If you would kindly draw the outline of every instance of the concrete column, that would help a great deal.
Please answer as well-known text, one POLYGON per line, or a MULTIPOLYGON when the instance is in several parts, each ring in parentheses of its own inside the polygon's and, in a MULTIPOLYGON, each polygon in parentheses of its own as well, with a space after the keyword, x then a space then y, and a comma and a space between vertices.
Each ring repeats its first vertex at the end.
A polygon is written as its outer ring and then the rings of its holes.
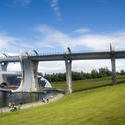
POLYGON ((22 78, 20 86, 16 91, 21 92, 35 92, 39 91, 39 88, 37 76, 38 62, 39 61, 35 61, 29 60, 31 59, 27 56, 26 58, 21 59, 20 64, 21 64, 22 74, 22 78))
POLYGON ((3 82, 7 82, 7 80, 6 76, 1 73, 4 72, 7 70, 8 63, 7 62, 3 62, 1 63, 0 64, 0 84, 3 82))
POLYGON ((71 70, 72 66, 71 53, 71 49, 68 47, 67 47, 64 52, 65 54, 65 59, 66 73, 66 94, 68 94, 72 93, 72 71, 71 70))
POLYGON ((67 60, 66 58, 65 62, 66 68, 66 94, 68 94, 72 93, 72 73, 71 69, 72 65, 72 61, 71 60, 67 60))
POLYGON ((115 85, 116 83, 116 71, 115 58, 113 56, 111 59, 112 71, 112 84, 115 85))
POLYGON ((115 85, 116 83, 116 70, 115 57, 115 53, 113 48, 111 44, 110 45, 111 56, 111 60, 112 74, 112 84, 115 85))

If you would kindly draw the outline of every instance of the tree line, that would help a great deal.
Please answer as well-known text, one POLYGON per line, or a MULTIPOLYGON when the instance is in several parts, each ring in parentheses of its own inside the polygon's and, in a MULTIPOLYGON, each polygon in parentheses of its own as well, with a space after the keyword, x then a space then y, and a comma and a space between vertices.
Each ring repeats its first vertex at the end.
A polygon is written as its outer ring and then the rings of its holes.
MULTIPOLYGON (((94 69, 89 73, 85 73, 81 71, 82 72, 74 72, 73 70, 72 75, 72 79, 73 81, 78 80, 92 79, 106 77, 107 76, 111 76, 112 74, 112 73, 107 67, 105 68, 99 68, 99 70, 94 69)), ((39 72, 38 75, 40 75, 47 79, 47 80, 51 82, 64 81, 66 80, 66 73, 59 73, 47 74, 43 75, 43 74, 39 72)), ((120 72, 116 72, 117 75, 125 75, 125 70, 121 70, 120 72)))

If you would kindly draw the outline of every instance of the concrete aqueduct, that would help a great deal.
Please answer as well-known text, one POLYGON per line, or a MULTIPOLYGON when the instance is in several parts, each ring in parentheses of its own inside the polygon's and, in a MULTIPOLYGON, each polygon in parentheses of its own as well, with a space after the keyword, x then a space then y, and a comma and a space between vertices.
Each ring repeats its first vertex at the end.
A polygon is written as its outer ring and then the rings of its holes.
MULTIPOLYGON (((20 56, 8 56, 4 54, 5 56, 0 58, 0 72, 5 72, 6 72, 8 63, 13 62, 20 62, 22 71, 22 80, 19 88, 16 90, 14 91, 21 92, 35 92, 39 91, 39 88, 37 78, 37 73, 38 65, 39 61, 65 61, 66 71, 66 93, 68 94, 72 93, 72 75, 71 77, 72 61, 75 60, 84 60, 101 59, 109 59, 111 60, 112 72, 112 84, 116 84, 116 68, 115 59, 125 58, 125 51, 114 51, 112 47, 112 45, 110 45, 110 51, 101 52, 97 52, 79 53, 72 53, 69 47, 67 50, 64 54, 59 54, 43 55, 39 55, 34 49, 35 55, 33 55, 29 53, 26 52, 26 53, 20 56)), ((6 77, 1 73, 0 76, 0 83, 2 83, 4 81, 6 81, 6 77)))

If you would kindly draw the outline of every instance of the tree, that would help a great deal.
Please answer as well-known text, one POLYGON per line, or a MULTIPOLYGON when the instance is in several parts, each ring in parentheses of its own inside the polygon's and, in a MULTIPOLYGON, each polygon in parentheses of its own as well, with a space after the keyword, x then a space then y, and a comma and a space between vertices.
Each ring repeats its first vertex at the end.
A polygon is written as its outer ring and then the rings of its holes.
POLYGON ((120 75, 125 75, 125 71, 123 70, 121 70, 120 73, 120 75))
POLYGON ((37 72, 37 76, 38 75, 43 77, 43 74, 41 72, 37 72))
POLYGON ((96 69, 93 69, 91 72, 92 79, 93 78, 98 78, 99 74, 98 76, 98 73, 96 69))
POLYGON ((111 76, 111 72, 107 67, 105 68, 100 68, 99 71, 99 77, 111 76))

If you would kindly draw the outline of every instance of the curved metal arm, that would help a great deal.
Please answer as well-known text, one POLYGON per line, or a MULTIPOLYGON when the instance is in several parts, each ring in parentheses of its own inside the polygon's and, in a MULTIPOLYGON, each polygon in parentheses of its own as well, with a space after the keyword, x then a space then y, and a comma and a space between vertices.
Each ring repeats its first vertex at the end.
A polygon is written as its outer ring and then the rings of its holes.
POLYGON ((5 53, 1 52, 0 54, 5 55, 3 56, 7 57, 9 56, 5 53))
POLYGON ((28 56, 31 56, 33 51, 37 57, 39 55, 37 51, 35 49, 33 50, 29 50, 28 52, 28 56))
POLYGON ((65 54, 71 54, 71 50, 70 47, 67 47, 64 51, 65 54))

